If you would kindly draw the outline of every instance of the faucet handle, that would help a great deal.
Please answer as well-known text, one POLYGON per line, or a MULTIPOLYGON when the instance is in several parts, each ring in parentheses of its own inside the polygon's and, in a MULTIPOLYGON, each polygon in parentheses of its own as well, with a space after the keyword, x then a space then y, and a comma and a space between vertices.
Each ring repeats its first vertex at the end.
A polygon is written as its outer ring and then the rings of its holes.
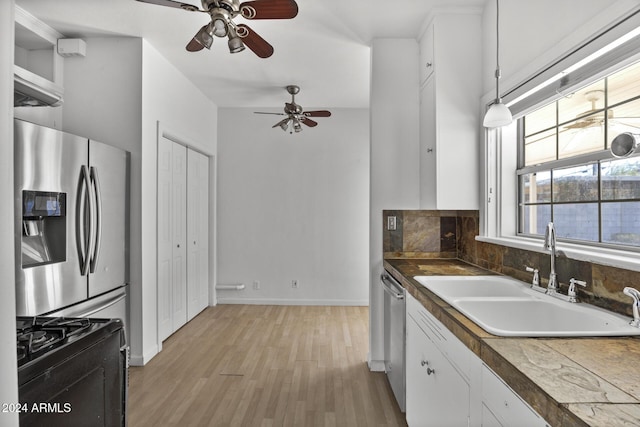
POLYGON ((525 270, 528 272, 532 272, 533 274, 532 285, 537 286, 539 286, 540 281, 539 278, 539 270, 528 266, 525 266, 525 270))
POLYGON ((574 278, 572 278, 571 277, 568 291, 568 295, 571 297, 575 297, 576 295, 575 288, 576 290, 576 285, 579 285, 583 287, 586 287, 586 282, 584 281, 578 280, 574 278))
POLYGON ((630 325, 636 327, 640 327, 640 309, 639 311, 640 303, 640 293, 636 288, 626 287, 622 290, 624 294, 631 297, 633 299, 632 308, 634 319, 630 323, 630 325))

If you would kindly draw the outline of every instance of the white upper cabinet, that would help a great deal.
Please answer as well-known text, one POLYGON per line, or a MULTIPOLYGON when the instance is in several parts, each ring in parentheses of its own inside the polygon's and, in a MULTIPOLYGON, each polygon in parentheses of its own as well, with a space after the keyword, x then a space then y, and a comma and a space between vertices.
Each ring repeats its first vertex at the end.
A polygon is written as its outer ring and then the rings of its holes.
POLYGON ((46 82, 58 92, 62 92, 63 77, 62 73, 63 65, 63 58, 57 54, 57 40, 63 38, 64 36, 16 5, 15 12, 15 52, 14 56, 15 72, 19 77, 38 82, 46 82))
POLYGON ((420 40, 420 75, 422 80, 420 99, 420 209, 479 209, 479 174, 480 114, 482 46, 481 41, 481 14, 473 8, 470 12, 440 13, 433 16, 420 40))
POLYGON ((422 85, 435 69, 434 54, 434 25, 430 24, 423 34, 420 43, 420 81, 422 85))

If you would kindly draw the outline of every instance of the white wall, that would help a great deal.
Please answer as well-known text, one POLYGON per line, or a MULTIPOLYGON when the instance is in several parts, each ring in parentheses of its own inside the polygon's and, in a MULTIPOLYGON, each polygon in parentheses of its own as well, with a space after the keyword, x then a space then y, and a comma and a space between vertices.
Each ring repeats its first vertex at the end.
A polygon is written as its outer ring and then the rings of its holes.
POLYGON ((370 162, 371 166, 370 183, 371 187, 369 264, 370 272, 370 334, 369 365, 371 370, 384 370, 383 325, 383 292, 378 281, 383 269, 382 209, 419 209, 419 79, 418 42, 413 39, 374 39, 372 45, 371 96, 370 101, 371 155, 370 162))
MULTIPOLYGON (((15 306, 15 276, 14 272, 15 266, 13 218, 13 203, 9 202, 14 199, 13 174, 13 61, 6 59, 14 57, 14 0, 0 2, 0 72, 0 142, 0 195, 5 202, 0 208, 0 282, 3 286, 0 306, 0 403, 13 403, 18 402, 15 320, 16 313, 15 306)), ((0 416, 0 425, 8 427, 18 426, 18 414, 1 411, 0 416)))
POLYGON ((254 114, 255 109, 219 109, 218 237, 218 284, 244 283, 244 291, 218 291, 218 303, 366 305, 368 300, 368 274, 367 270, 369 183, 369 134, 367 109, 331 109, 332 117, 316 119, 319 125, 293 134, 272 127, 282 116, 254 114), (260 290, 253 290, 253 281, 260 281, 260 290), (298 279, 299 289, 293 289, 290 282, 298 279))
POLYGON ((64 130, 123 148, 131 152, 130 277, 131 308, 130 312, 131 346, 131 359, 133 364, 144 364, 158 352, 160 347, 157 334, 156 255, 156 155, 158 122, 205 153, 213 155, 216 149, 217 106, 209 100, 150 45, 139 38, 111 37, 87 39, 87 57, 65 59, 65 81, 64 130))

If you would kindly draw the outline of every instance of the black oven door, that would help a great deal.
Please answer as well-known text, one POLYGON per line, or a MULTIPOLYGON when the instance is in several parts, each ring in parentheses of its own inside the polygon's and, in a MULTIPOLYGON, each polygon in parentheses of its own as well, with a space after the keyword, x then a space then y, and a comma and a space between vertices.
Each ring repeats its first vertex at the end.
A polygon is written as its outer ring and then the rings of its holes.
POLYGON ((126 377, 124 373, 121 346, 120 329, 61 362, 47 368, 44 363, 47 358, 43 356, 43 372, 19 387, 19 398, 21 406, 20 427, 36 426, 59 427, 90 427, 95 426, 112 427, 125 425, 124 414, 126 377))

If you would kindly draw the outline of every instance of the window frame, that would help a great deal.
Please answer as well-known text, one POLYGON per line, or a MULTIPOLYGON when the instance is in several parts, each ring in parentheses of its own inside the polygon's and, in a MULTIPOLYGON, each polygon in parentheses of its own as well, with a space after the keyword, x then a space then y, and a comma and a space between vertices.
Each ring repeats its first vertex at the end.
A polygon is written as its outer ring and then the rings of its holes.
MULTIPOLYGON (((543 253, 549 253, 542 248, 543 238, 517 234, 518 216, 518 178, 517 173, 519 156, 517 152, 518 127, 517 120, 511 125, 495 129, 483 129, 485 142, 481 148, 481 189, 479 234, 475 240, 509 247, 543 253)), ((615 40, 640 25, 640 8, 634 8, 612 25, 598 33, 569 53, 557 56, 557 60, 540 68, 538 73, 528 77, 521 73, 521 83, 511 85, 512 89, 503 94, 503 99, 512 110, 514 117, 518 118, 544 104, 555 101, 548 96, 554 93, 559 97, 574 87, 586 85, 604 77, 612 72, 640 59, 640 38, 636 37, 631 48, 628 43, 596 60, 595 66, 571 71, 581 79, 578 83, 574 74, 570 80, 576 84, 569 88, 565 78, 545 85, 546 80, 590 56, 603 46, 615 40), (614 67, 610 66, 612 57, 619 55, 614 67), (522 96, 529 94, 529 99, 522 96), (544 91, 547 95, 541 96, 544 91)), ((627 247, 621 249, 614 247, 587 245, 583 242, 559 241, 558 247, 568 258, 607 265, 640 272, 638 252, 627 247)), ((482 107, 486 109, 495 95, 488 92, 483 98, 482 107)), ((566 164, 567 159, 561 159, 556 165, 566 164)), ((592 154, 585 155, 590 158, 599 156, 592 154)), ((604 150, 598 155, 607 155, 604 150)))

